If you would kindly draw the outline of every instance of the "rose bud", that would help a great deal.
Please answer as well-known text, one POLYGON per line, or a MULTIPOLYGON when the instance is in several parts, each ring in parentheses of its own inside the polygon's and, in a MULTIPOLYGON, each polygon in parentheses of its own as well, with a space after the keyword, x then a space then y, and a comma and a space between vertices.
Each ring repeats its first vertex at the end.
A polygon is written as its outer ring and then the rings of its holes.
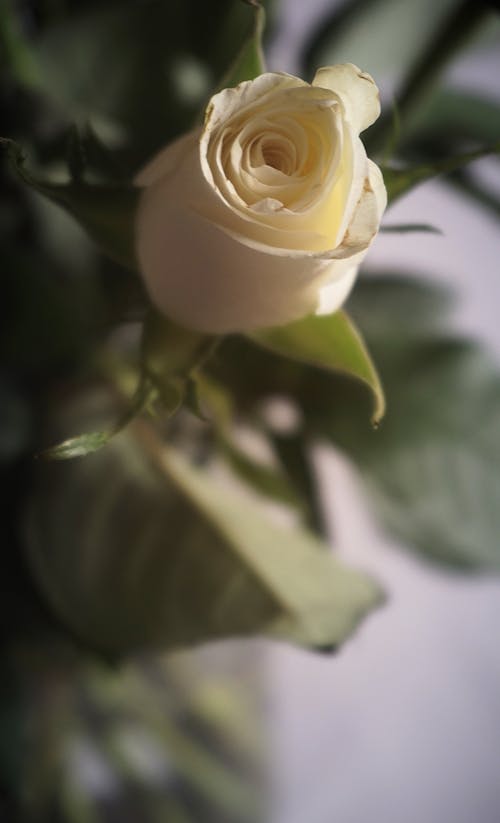
POLYGON ((136 247, 140 270, 153 303, 163 313, 184 326, 210 333, 237 332, 285 324, 311 313, 334 313, 347 297, 369 245, 377 233, 386 202, 386 192, 380 169, 368 158, 358 134, 376 120, 380 113, 379 92, 372 78, 350 63, 320 68, 311 84, 284 73, 268 73, 215 94, 207 107, 204 126, 167 146, 137 176, 135 183, 142 188, 136 223, 136 247))

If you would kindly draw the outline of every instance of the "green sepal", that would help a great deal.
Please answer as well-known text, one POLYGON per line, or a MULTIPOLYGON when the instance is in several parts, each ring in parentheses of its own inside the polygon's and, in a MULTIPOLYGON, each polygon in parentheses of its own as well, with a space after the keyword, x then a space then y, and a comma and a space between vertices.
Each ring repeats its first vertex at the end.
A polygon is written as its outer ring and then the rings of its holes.
POLYGON ((379 424, 385 412, 385 398, 381 382, 375 367, 360 333, 345 311, 339 311, 333 314, 321 316, 312 315, 288 325, 256 332, 249 335, 252 340, 277 354, 331 371, 340 372, 363 382, 371 391, 373 398, 372 422, 375 427, 379 424))

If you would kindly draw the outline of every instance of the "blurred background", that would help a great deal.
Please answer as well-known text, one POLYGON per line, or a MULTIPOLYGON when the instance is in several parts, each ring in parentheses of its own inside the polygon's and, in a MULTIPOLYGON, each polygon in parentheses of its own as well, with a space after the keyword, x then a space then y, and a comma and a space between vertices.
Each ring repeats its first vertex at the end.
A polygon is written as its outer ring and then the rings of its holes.
MULTIPOLYGON (((500 583, 471 558, 470 545, 498 548, 500 481, 498 406, 476 405, 478 370, 456 392, 440 373, 416 395, 417 362, 400 376, 380 341, 379 326, 394 324, 401 336, 421 316, 451 336, 479 341, 498 367, 500 284, 499 252, 500 178, 498 158, 484 158, 446 180, 432 181, 402 197, 385 217, 386 225, 431 224, 435 232, 381 232, 366 261, 359 294, 348 304, 375 350, 388 401, 387 439, 397 414, 408 424, 404 445, 391 451, 391 440, 382 441, 381 452, 358 459, 347 434, 334 449, 323 431, 315 436, 314 457, 330 539, 340 557, 374 574, 388 592, 388 601, 338 654, 319 654, 264 640, 230 640, 127 662, 98 654, 66 634, 44 601, 23 556, 25 500, 34 487, 31 454, 41 440, 39 418, 47 407, 70 393, 73 379, 88 380, 87 356, 117 317, 135 321, 142 299, 140 286, 116 264, 103 260, 72 219, 13 180, 6 167, 2 169, 2 344, 0 457, 6 489, 3 499, 2 677, 0 681, 0 820, 10 823, 150 823, 339 823, 449 821, 455 823, 497 823, 500 817, 500 648, 494 632, 500 618, 500 583), (439 289, 428 305, 424 292, 407 293, 400 280, 449 288, 454 296, 449 308, 439 289), (488 430, 496 449, 475 438, 488 430)), ((224 71, 233 40, 241 35, 239 2, 152 2, 4 2, 0 5, 2 134, 20 140, 33 154, 35 164, 62 180, 69 121, 92 125, 91 153, 96 174, 113 159, 117 181, 128 178, 157 147, 189 127, 197 110, 224 71)), ((454 0, 277 0, 268 7, 269 26, 265 49, 269 68, 310 78, 318 66, 349 60, 375 76, 390 121, 394 95, 402 98, 398 161, 414 162, 498 140, 500 129, 500 22, 493 3, 458 3, 454 0), (410 80, 436 36, 452 29, 452 19, 458 28, 442 40, 434 72, 421 87, 410 80)))

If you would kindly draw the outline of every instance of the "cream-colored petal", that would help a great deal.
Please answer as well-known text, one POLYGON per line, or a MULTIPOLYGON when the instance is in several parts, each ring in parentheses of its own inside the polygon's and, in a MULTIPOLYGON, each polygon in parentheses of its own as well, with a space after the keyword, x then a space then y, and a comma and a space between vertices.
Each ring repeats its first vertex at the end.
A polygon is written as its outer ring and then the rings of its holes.
POLYGON ((341 99, 347 118, 358 134, 369 126, 380 116, 380 107, 379 90, 370 74, 361 71, 355 64, 348 63, 320 68, 316 73, 312 85, 331 90, 341 99))
POLYGON ((378 231, 381 219, 387 203, 387 194, 382 175, 379 168, 371 160, 367 160, 367 169, 368 173, 365 179, 362 193, 350 223, 342 240, 341 246, 357 247, 369 244, 378 231))
POLYGON ((319 315, 330 314, 336 311, 343 305, 353 286, 359 269, 359 263, 352 263, 352 260, 363 257, 365 253, 361 253, 354 258, 348 259, 349 267, 343 272, 341 276, 336 278, 322 287, 319 292, 318 306, 315 312, 319 315))
POLYGON ((248 330, 263 327, 284 324, 316 310, 318 289, 328 277, 332 262, 319 258, 302 256, 296 258, 274 254, 272 248, 265 251, 243 243, 235 236, 219 228, 190 209, 166 207, 165 194, 161 186, 144 190, 138 210, 136 244, 140 268, 153 303, 165 314, 182 325, 214 334, 248 330))
POLYGON ((223 123, 228 121, 234 114, 243 115, 247 107, 257 102, 259 106, 264 105, 269 94, 281 89, 294 88, 307 85, 304 81, 286 73, 275 73, 267 72, 252 80, 244 81, 234 88, 224 89, 213 96, 209 102, 206 111, 204 129, 209 133, 223 123))

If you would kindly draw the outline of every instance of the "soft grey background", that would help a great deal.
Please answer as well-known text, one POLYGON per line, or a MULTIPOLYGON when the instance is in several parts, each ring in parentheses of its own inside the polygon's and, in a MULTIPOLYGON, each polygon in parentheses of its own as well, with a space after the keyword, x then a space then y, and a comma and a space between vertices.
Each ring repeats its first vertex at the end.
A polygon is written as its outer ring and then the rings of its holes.
MULTIPOLYGON (((391 544, 370 519, 353 470, 339 457, 321 452, 317 455, 339 550, 346 559, 378 575, 391 596, 387 607, 369 619, 355 638, 336 658, 321 657, 284 646, 274 646, 269 655, 272 743, 274 758, 274 823, 498 823, 500 819, 500 646, 497 635, 500 622, 500 581, 456 576, 428 566, 391 544)), ((442 183, 431 183, 410 194, 390 212, 390 222, 430 222, 440 227, 445 235, 381 235, 370 253, 369 264, 409 267, 452 284, 461 296, 454 320, 458 329, 483 341, 500 361, 500 278, 498 224, 487 213, 452 195, 442 183)), ((351 59, 373 74, 387 94, 394 86, 390 68, 415 46, 414 21, 431 25, 450 3, 428 0, 386 0, 385 11, 401 29, 398 39, 386 32, 384 49, 377 49, 376 21, 369 21, 364 31, 353 34, 352 55, 338 54, 338 61, 351 59)), ((280 33, 269 55, 270 69, 296 72, 298 47, 325 9, 333 7, 327 0, 282 0, 280 33)), ((500 39, 497 28, 449 72, 450 82, 489 93, 500 99, 500 39)), ((476 164, 479 173, 500 189, 497 167, 488 159, 476 164)))

